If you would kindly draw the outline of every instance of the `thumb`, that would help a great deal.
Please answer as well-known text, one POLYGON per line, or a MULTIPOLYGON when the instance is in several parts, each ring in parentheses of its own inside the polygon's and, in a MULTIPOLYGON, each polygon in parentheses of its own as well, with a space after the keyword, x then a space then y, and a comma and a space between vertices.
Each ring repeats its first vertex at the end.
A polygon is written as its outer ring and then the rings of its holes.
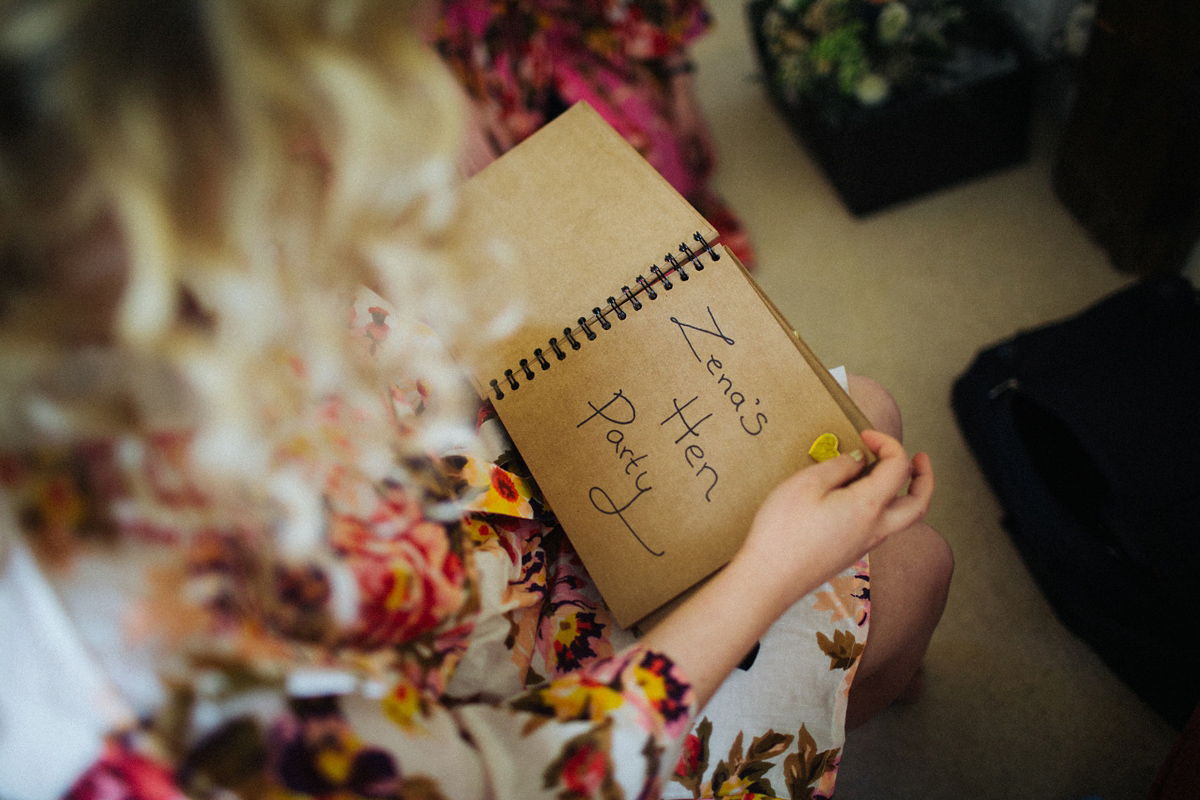
POLYGON ((849 454, 843 454, 810 467, 805 470, 809 480, 813 481, 823 494, 843 486, 861 473, 866 462, 861 451, 855 451, 849 454))

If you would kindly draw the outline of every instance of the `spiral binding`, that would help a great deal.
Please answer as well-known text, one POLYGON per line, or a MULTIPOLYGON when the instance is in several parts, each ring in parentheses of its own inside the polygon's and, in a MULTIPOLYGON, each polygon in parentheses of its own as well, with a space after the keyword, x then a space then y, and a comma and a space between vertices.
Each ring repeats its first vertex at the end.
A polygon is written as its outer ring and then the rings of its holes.
MULTIPOLYGON (((672 290, 675 284, 668 277, 673 271, 681 282, 691 279, 684 267, 693 267, 698 273, 705 268, 700 256, 707 255, 714 263, 722 258, 700 232, 694 232, 693 239, 699 246, 699 253, 684 241, 677 246, 682 259, 668 252, 663 259, 668 266, 664 269, 653 263, 649 270, 654 277, 648 281, 643 275, 636 276, 636 290, 627 285, 620 287, 621 300, 615 295, 606 298, 605 305, 593 307, 591 317, 579 316, 576 328, 564 327, 563 338, 572 351, 580 350, 584 344, 577 337, 581 332, 588 342, 599 337, 593 326, 598 325, 602 331, 609 331, 614 326, 609 316, 615 316, 618 321, 626 320, 628 313, 622 306, 629 305, 634 312, 642 310, 644 304, 638 296, 643 294, 648 301, 655 301, 659 295, 656 285, 666 292, 672 290)), ((511 369, 505 369, 502 378, 488 381, 496 400, 504 400, 506 393, 502 383, 507 383, 507 391, 516 391, 522 383, 511 369)), ((547 342, 557 361, 565 360, 568 354, 560 339, 551 336, 547 342)), ((541 371, 549 370, 552 365, 544 348, 534 348, 533 360, 541 371)), ((536 374, 528 358, 518 360, 518 370, 525 382, 535 380, 536 374)))

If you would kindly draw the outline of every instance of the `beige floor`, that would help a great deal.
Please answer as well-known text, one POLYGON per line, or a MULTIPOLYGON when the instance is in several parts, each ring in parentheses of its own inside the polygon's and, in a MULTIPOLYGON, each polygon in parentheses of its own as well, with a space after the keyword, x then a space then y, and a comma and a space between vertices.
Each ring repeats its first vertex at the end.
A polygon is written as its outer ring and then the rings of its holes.
POLYGON ((890 710, 848 738, 838 800, 909 798, 1023 798, 1077 800, 1092 793, 1113 800, 1142 797, 1175 732, 1138 702, 1079 640, 1062 628, 1029 577, 999 523, 999 508, 960 437, 949 407, 950 385, 981 347, 1027 327, 1072 313, 1132 280, 1114 269, 1055 198, 1049 184, 1054 120, 1039 125, 1035 156, 1028 164, 859 220, 847 214, 817 168, 769 106, 757 80, 740 1, 713 2, 718 28, 696 47, 699 92, 722 160, 716 186, 743 217, 759 252, 759 281, 824 360, 879 379, 893 391, 905 415, 907 445, 931 453, 940 483, 930 519, 956 550, 957 568, 948 608, 927 657, 927 694, 915 705, 890 710))

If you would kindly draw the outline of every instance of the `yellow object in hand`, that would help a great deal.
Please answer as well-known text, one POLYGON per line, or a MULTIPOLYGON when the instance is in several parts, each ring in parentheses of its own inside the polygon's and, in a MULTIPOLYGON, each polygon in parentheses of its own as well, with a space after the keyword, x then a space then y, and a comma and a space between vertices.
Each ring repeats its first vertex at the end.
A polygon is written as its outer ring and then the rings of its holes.
POLYGON ((820 462, 826 461, 834 458, 839 455, 839 441, 835 434, 829 433, 824 433, 817 438, 809 450, 809 454, 815 461, 820 462))

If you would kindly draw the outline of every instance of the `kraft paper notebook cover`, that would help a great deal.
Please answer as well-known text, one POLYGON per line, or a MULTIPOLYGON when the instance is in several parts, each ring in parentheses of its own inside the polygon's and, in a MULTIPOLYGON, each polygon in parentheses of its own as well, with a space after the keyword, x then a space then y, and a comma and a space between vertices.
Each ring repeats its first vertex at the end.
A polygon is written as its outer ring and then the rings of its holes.
POLYGON ((491 236, 511 247, 524 283, 525 315, 518 330, 467 358, 478 390, 490 400, 620 625, 629 627, 719 569, 735 554, 761 501, 780 480, 813 461, 807 451, 820 433, 836 433, 844 451, 863 447, 858 434, 867 421, 727 249, 713 243, 716 231, 586 104, 578 104, 470 180, 463 196, 471 238, 491 236))

